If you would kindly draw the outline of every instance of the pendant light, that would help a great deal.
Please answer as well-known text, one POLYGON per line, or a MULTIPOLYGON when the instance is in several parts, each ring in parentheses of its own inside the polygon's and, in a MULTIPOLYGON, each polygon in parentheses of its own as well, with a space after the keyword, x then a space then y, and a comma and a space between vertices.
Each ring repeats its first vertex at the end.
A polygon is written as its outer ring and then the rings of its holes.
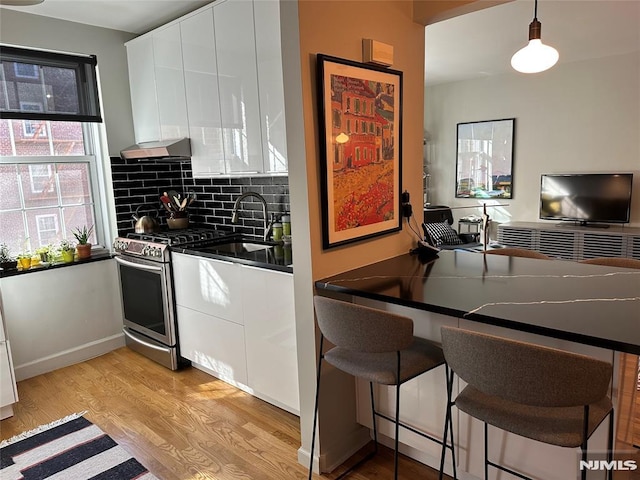
POLYGON ((541 40, 541 24, 537 18, 537 8, 538 0, 535 0, 534 14, 534 18, 529 27, 529 41, 528 45, 519 50, 512 56, 511 63, 512 67, 517 71, 524 73, 536 73, 544 71, 555 65, 559 57, 558 51, 553 47, 543 44, 541 40))

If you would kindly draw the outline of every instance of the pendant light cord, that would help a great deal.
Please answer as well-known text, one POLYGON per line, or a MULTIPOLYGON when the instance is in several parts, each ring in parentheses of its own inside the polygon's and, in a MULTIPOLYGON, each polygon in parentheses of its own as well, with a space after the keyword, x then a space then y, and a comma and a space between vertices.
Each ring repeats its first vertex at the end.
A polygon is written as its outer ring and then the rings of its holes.
POLYGON ((534 5, 534 19, 537 19, 537 12, 538 0, 535 0, 534 5))

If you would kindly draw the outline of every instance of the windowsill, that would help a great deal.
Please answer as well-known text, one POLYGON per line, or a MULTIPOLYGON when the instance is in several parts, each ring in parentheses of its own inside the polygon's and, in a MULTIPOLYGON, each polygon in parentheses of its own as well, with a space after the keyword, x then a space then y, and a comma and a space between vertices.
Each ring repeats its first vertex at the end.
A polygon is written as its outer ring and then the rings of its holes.
POLYGON ((69 263, 59 262, 47 265, 40 265, 26 269, 17 268, 8 270, 0 269, 0 278, 5 278, 14 276, 46 271, 78 265, 111 259, 114 255, 109 250, 101 248, 93 252, 90 258, 82 260, 75 260, 69 263))

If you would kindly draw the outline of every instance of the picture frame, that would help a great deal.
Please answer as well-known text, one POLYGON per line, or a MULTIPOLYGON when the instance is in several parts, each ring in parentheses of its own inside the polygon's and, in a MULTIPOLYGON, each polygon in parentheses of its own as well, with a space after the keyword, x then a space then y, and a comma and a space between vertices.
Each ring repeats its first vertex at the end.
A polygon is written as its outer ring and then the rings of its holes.
POLYGON ((456 151, 456 177, 455 198, 513 199, 513 171, 514 151, 515 117, 506 119, 459 123, 457 124, 456 151))
POLYGON ((359 63, 322 54, 317 54, 317 74, 319 122, 321 195, 323 231, 323 248, 327 249, 401 230, 402 126, 402 72, 373 65, 359 63))

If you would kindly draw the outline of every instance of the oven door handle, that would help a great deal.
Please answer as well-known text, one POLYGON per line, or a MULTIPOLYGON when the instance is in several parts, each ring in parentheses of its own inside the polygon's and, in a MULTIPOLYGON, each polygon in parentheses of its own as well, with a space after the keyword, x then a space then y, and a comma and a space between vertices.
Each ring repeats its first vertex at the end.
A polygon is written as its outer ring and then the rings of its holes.
POLYGON ((123 329, 123 333, 134 341, 143 345, 149 348, 160 351, 165 353, 170 351, 170 347, 162 347, 145 341, 141 339, 138 335, 133 335, 135 334, 131 333, 125 329, 123 329))
POLYGON ((162 266, 147 265, 145 264, 134 262, 129 261, 119 256, 114 256, 115 260, 120 264, 134 268, 155 272, 162 272, 163 268, 162 266))

